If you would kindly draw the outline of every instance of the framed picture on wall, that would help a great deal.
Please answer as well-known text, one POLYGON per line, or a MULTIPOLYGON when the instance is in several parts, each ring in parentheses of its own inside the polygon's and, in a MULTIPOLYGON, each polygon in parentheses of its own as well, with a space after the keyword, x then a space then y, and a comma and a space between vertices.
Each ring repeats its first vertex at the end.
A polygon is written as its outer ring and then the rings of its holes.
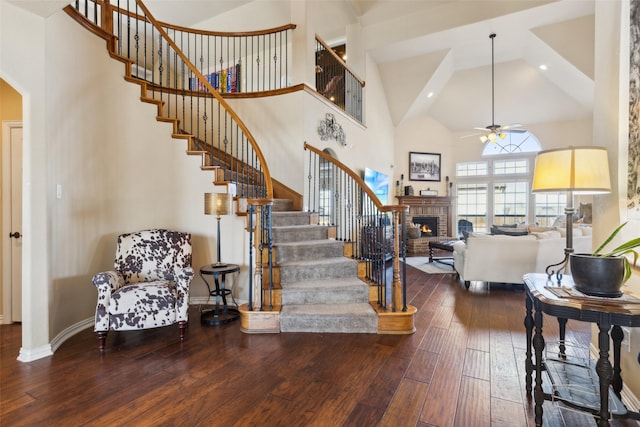
POLYGON ((409 180, 414 181, 441 181, 441 154, 437 153, 432 153, 410 152, 409 155, 409 180))

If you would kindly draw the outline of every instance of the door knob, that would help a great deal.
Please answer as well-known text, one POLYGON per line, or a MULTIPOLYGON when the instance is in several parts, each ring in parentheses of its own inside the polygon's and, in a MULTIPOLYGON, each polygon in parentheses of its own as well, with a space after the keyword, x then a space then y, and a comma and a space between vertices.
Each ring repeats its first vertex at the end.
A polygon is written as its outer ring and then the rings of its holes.
POLYGON ((9 234, 9 237, 14 238, 20 238, 21 236, 22 235, 18 232, 13 232, 9 234))

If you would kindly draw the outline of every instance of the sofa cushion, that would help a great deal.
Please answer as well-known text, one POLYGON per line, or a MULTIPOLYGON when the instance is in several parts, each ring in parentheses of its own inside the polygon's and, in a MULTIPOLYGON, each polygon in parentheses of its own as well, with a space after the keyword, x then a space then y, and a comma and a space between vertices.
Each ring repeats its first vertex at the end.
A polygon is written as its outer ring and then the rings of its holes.
POLYGON ((527 228, 530 233, 537 232, 544 232, 556 229, 553 227, 545 227, 541 226, 529 225, 527 228))
MULTIPOLYGON (((573 227, 573 235, 574 237, 578 237, 584 235, 592 235, 590 234, 584 234, 584 233, 582 229, 583 228, 573 227)), ((561 237, 566 237, 566 228, 560 227, 556 227, 556 230, 561 233, 561 237)))
POLYGON ((493 226, 491 229, 491 235, 504 235, 517 236, 521 236, 529 234, 529 232, 526 228, 504 227, 499 227, 493 226))
POLYGON ((555 230, 548 230, 550 231, 538 232, 532 232, 531 234, 535 236, 536 238, 541 239, 545 239, 562 238, 561 234, 559 231, 555 230))

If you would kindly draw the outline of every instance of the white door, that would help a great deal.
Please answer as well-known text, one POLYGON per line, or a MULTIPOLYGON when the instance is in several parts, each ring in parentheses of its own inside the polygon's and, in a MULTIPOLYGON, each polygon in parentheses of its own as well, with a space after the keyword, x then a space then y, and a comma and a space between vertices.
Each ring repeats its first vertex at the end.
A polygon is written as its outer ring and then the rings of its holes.
POLYGON ((22 142, 23 138, 22 127, 22 122, 3 122, 3 171, 2 175, 3 183, 3 228, 4 232, 3 241, 3 256, 6 269, 2 272, 3 286, 3 317, 5 323, 18 322, 22 321, 22 227, 22 142))

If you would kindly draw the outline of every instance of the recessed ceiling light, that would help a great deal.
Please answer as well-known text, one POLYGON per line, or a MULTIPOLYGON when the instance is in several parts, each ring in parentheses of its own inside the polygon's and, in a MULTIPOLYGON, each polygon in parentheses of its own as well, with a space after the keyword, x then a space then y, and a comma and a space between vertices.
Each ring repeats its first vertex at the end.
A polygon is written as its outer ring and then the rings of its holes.
POLYGON ((547 65, 543 64, 542 63, 539 67, 539 69, 544 70, 542 71, 546 71, 548 69, 547 65))
POLYGON ((432 98, 434 96, 434 92, 430 92, 427 94, 427 98, 432 98))

